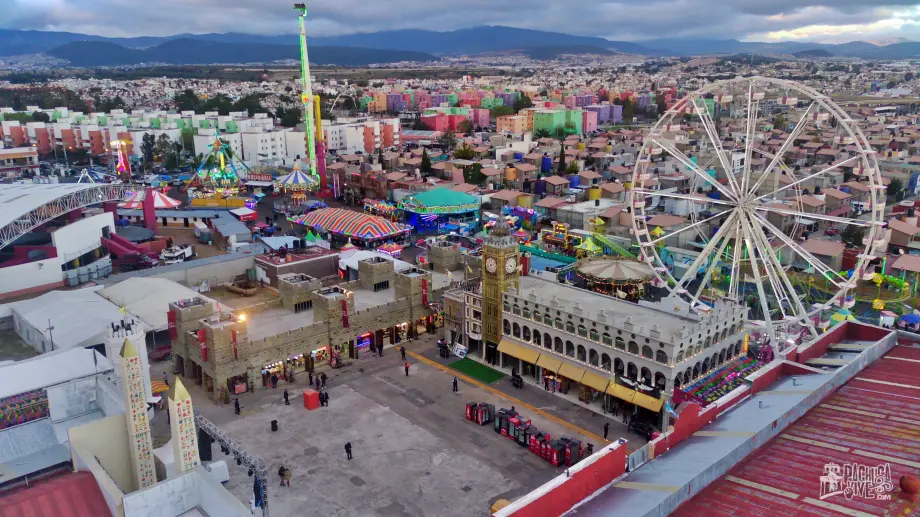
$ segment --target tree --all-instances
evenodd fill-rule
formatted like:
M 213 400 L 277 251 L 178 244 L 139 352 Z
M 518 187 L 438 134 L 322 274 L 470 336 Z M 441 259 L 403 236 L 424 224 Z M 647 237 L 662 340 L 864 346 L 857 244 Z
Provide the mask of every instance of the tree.
M 201 107 L 201 102 L 198 96 L 190 89 L 187 89 L 173 97 L 179 111 L 196 111 Z
M 466 135 L 470 135 L 472 132 L 472 123 L 468 120 L 462 120 L 458 125 L 458 133 Z
M 601 102 L 609 102 L 610 98 L 609 94 L 607 91 L 603 91 L 605 92 L 602 92 L 599 98 L 600 103 Z
M 150 163 L 153 162 L 154 153 L 156 144 L 156 139 L 152 133 L 145 133 L 142 138 L 141 151 L 143 158 L 146 163 Z
M 902 180 L 893 177 L 886 189 L 886 194 L 889 204 L 902 201 L 906 194 Z
M 534 132 L 534 138 L 538 139 L 545 138 L 549 138 L 552 136 L 550 132 L 546 129 L 542 128 Z
M 782 129 L 784 127 L 785 123 L 785 118 L 781 115 L 777 115 L 774 119 L 774 128 L 778 129 Z
M 275 112 L 276 121 L 283 127 L 296 127 L 302 120 L 302 112 L 299 107 L 295 107 L 288 109 L 279 106 Z
M 503 116 L 512 115 L 516 113 L 515 108 L 508 106 L 498 106 L 491 109 L 490 114 L 493 118 L 497 118 Z
M 857 247 L 861 247 L 864 234 L 864 229 L 853 225 L 846 225 L 846 226 L 841 234 L 842 241 L 850 248 Z
M 456 147 L 457 141 L 455 134 L 449 130 L 440 137 L 439 142 L 442 146 L 446 147 L 448 150 L 452 150 Z
M 252 116 L 256 113 L 268 113 L 268 110 L 263 107 L 261 103 L 261 99 L 265 94 L 250 94 L 241 98 L 236 102 L 232 106 L 233 111 L 240 111 L 247 112 L 248 116 Z
M 463 168 L 464 182 L 474 185 L 480 185 L 488 178 L 481 172 L 482 168 L 481 164 L 477 163 Z
M 181 130 L 181 148 L 191 151 L 194 149 L 194 141 L 195 129 L 191 127 L 183 127 Z
M 518 112 L 521 110 L 533 107 L 533 103 L 530 97 L 525 95 L 514 101 L 513 107 L 514 111 Z
M 559 158 L 558 162 L 557 173 L 558 175 L 562 175 L 566 170 L 565 155 L 564 149 L 560 148 Z
M 172 142 L 170 138 L 167 134 L 163 133 L 157 139 L 155 145 L 155 158 L 159 160 L 160 162 L 165 163 L 172 148 Z
M 454 158 L 459 159 L 470 160 L 475 157 L 475 152 L 472 147 L 469 143 L 463 143 L 455 150 L 453 154 Z
M 905 82 L 909 82 L 913 80 L 914 78 L 914 74 L 910 72 L 906 72 L 904 76 L 904 80 Z
M 31 114 L 32 120 L 39 122 L 50 122 L 50 117 L 47 113 L 36 111 Z
M 578 161 L 574 161 L 567 164 L 565 171 L 566 173 L 571 175 L 572 174 L 577 174 L 580 172 L 580 168 L 577 162 Z
M 431 172 L 432 166 L 430 158 L 427 152 L 427 149 L 423 149 L 421 160 L 421 172 L 427 173 Z
M 382 165 L 384 162 L 384 157 L 382 148 L 378 148 L 377 159 L 378 159 L 378 163 Z
M 624 122 L 629 123 L 633 121 L 635 114 L 635 104 L 628 99 L 623 101 L 623 118 Z

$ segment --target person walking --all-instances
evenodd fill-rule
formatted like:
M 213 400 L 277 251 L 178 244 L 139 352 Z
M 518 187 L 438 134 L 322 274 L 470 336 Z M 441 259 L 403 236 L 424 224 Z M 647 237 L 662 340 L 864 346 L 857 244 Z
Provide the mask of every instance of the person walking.
M 400 346 L 401 357 L 404 362 L 406 359 L 406 350 L 404 346 L 402 346 L 401 348 Z
M 347 443 L 343 446 L 346 452 L 347 460 L 351 460 L 352 458 L 352 446 L 350 442 L 345 442 Z
M 236 415 L 240 415 L 241 413 L 241 408 L 238 397 L 234 401 L 234 410 Z
M 543 379 L 544 383 L 544 387 L 545 391 L 549 391 L 549 379 L 548 377 L 544 377 Z
M 329 405 L 329 401 L 330 397 L 328 392 L 323 392 L 324 394 L 325 404 L 327 408 Z
M 324 389 L 326 388 L 326 384 L 327 378 L 326 374 L 323 372 L 321 375 L 320 379 L 321 379 L 322 388 Z
M 320 391 L 319 396 L 320 404 L 321 402 L 321 407 L 325 407 L 325 392 L 321 391 Z
M 290 468 L 285 468 L 283 479 L 282 481 L 284 486 L 290 487 L 290 481 L 292 477 L 292 469 Z
M 622 423 L 627 424 L 628 424 L 628 414 L 625 409 L 625 406 L 623 409 Z
M 312 372 L 308 372 L 309 378 L 309 385 L 311 386 L 315 385 L 313 383 L 313 374 Z
M 453 379 L 452 385 L 453 389 L 453 392 L 458 392 L 458 380 L 456 376 Z
M 289 394 L 287 389 L 285 389 L 283 393 L 283 396 L 285 405 L 290 405 L 289 398 Z
M 169 376 L 167 372 L 163 372 L 163 381 L 166 386 L 169 387 Z
M 406 377 L 407 376 L 409 376 L 409 372 L 410 366 L 409 362 L 405 362 L 404 367 Z
M 279 466 L 278 474 L 280 479 L 280 486 L 285 486 L 285 476 L 286 468 L 282 465 L 283 466 Z
M 277 388 L 278 378 L 277 374 L 274 374 L 274 372 L 271 376 L 270 381 L 271 379 L 272 388 L 275 389 Z
M 609 422 L 605 422 L 603 430 L 604 430 L 604 434 L 603 436 L 606 441 L 608 437 L 609 427 Z

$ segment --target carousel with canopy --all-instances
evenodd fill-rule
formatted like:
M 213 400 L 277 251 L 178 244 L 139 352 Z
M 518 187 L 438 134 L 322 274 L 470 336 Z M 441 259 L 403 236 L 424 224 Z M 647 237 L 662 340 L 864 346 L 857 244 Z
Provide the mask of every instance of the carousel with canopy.
M 294 163 L 292 171 L 288 174 L 279 178 L 274 181 L 274 187 L 278 192 L 291 194 L 291 203 L 295 205 L 299 205 L 306 202 L 308 193 L 314 191 L 318 188 L 319 184 L 317 177 L 304 172 L 301 167 L 301 161 L 299 159 Z
M 749 308 L 750 327 L 775 349 L 818 334 L 825 319 L 848 319 L 853 293 L 864 279 L 871 278 L 884 246 L 885 189 L 875 155 L 863 133 L 849 115 L 825 95 L 792 81 L 752 77 L 714 83 L 679 100 L 650 130 L 638 154 L 629 199 L 634 234 L 640 248 L 640 260 L 648 265 L 657 284 L 696 313 L 709 313 L 716 299 L 736 300 Z M 823 191 L 850 184 L 866 194 L 863 212 L 855 214 L 848 203 L 833 211 L 822 209 L 828 203 Z M 802 162 L 799 147 L 802 142 L 823 142 L 826 149 L 839 149 Z M 680 126 L 689 122 L 701 137 L 697 153 L 687 153 L 680 140 L 687 133 Z M 832 266 L 835 252 L 845 250 L 854 263 L 849 273 Z M 680 262 L 674 260 L 674 248 L 698 249 Z M 659 188 L 661 176 L 679 180 L 674 188 Z M 845 243 L 834 237 L 839 234 L 858 236 Z M 824 296 L 813 296 L 817 285 L 824 286 Z

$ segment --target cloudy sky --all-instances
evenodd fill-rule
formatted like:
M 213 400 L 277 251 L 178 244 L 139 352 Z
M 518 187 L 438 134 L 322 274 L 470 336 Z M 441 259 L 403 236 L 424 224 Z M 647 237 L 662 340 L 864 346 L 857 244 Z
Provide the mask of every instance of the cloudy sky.
M 634 41 L 659 38 L 688 37 L 719 39 L 732 37 L 750 41 L 798 40 L 834 43 L 858 40 L 920 39 L 920 0 L 644 0 L 640 2 L 621 0 L 581 0 L 574 2 L 555 0 L 313 0 L 309 2 L 310 12 L 309 32 L 317 36 L 409 28 L 417 28 L 443 31 L 480 25 L 504 25 Z M 265 34 L 283 34 L 296 32 L 296 18 L 287 0 L 1 0 L 0 28 L 70 31 L 107 36 L 161 36 L 184 33 L 237 32 Z

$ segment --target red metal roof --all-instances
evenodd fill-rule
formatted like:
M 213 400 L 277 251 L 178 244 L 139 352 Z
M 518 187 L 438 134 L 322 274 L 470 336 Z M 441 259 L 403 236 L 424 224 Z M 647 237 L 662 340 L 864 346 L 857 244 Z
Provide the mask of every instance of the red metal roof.
M 920 346 L 899 343 L 885 356 L 877 360 L 800 419 L 784 433 L 734 467 L 726 476 L 711 484 L 697 496 L 680 507 L 671 515 L 688 517 L 711 516 L 791 515 L 802 516 L 882 515 L 891 506 L 906 503 L 897 499 L 899 481 L 902 475 L 916 474 L 920 466 L 920 356 Z M 821 499 L 821 480 L 825 465 L 831 463 L 841 465 L 856 463 L 872 467 L 887 463 L 891 467 L 892 497 L 891 501 L 856 497 L 848 500 L 843 494 Z
M 26 489 L 9 493 L 0 498 L 0 517 L 104 517 L 112 514 L 94 478 L 90 473 L 78 472 L 55 477 Z

